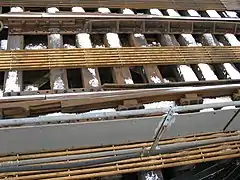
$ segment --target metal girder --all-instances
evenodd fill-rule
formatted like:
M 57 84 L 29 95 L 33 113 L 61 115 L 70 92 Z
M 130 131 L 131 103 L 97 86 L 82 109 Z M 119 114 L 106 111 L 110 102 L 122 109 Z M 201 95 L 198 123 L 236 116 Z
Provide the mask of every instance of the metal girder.
M 119 33 L 142 33 L 146 34 L 153 33 L 180 34 L 182 33 L 201 34 L 205 33 L 220 34 L 230 33 L 235 34 L 240 34 L 239 19 L 229 18 L 184 17 L 171 17 L 167 16 L 145 15 L 130 15 L 91 13 L 58 13 L 54 14 L 42 13 L 8 13 L 0 15 L 0 20 L 4 22 L 4 25 L 8 25 L 9 29 L 9 33 L 16 34 L 47 34 L 51 33 L 72 34 L 83 32 L 92 34 L 97 33 L 106 33 L 110 32 Z
M 142 141 L 152 141 L 154 132 L 163 119 L 162 115 L 157 117 L 133 118 L 127 119 L 104 121 L 87 122 L 67 124 L 69 123 L 61 124 L 44 125 L 34 126 L 0 128 L 0 154 L 7 154 L 11 153 L 50 151 L 72 148 L 119 144 L 123 144 Z M 229 110 L 221 110 L 210 112 L 205 112 L 175 115 L 175 121 L 163 136 L 165 138 L 188 135 L 197 133 L 221 131 L 226 125 L 236 111 L 238 109 L 233 109 Z M 237 127 L 231 130 L 238 130 Z M 240 114 L 236 119 L 240 119 Z

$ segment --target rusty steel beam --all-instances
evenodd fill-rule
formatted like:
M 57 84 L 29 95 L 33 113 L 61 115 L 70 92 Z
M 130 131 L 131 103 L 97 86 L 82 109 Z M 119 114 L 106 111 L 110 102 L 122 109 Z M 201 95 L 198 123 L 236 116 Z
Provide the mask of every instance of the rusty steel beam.
M 9 34 L 48 34 L 52 33 L 69 34 L 74 34 L 83 32 L 92 34 L 97 33 L 106 33 L 110 32 L 119 33 L 137 33 L 152 34 L 156 33 L 177 34 L 185 33 L 198 34 L 208 33 L 217 34 L 226 34 L 224 33 L 240 34 L 239 18 L 223 18 L 191 17 L 175 17 L 151 15 L 130 15 L 94 13 L 63 13 L 61 12 L 53 14 L 43 13 L 30 13 L 26 12 L 24 13 L 9 13 L 0 15 L 0 20 L 9 27 Z
M 81 49 L 83 48 L 75 49 L 57 49 L 14 51 L 3 51 L 0 55 L 0 70 L 39 70 L 43 69 L 66 68 L 112 67 L 117 66 L 126 66 L 157 65 L 191 64 L 206 63 L 228 63 L 226 62 L 236 63 L 240 63 L 240 47 L 225 47 L 219 46 L 213 47 L 209 46 L 207 47 L 151 47 L 143 48 L 139 47 L 129 48 L 107 48 Z

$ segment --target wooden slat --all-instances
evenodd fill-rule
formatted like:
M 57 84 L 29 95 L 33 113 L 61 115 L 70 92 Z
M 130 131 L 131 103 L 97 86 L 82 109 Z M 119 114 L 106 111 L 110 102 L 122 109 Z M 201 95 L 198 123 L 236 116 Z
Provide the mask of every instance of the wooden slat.
M 158 65 L 188 64 L 209 63 L 227 63 L 225 62 L 239 63 L 240 59 L 240 47 L 156 47 L 148 47 L 146 48 L 122 48 L 76 49 L 56 49 L 34 50 L 30 50 L 2 51 L 0 55 L 0 70 L 35 70 L 59 68 L 64 68 L 109 67 L 125 66 Z

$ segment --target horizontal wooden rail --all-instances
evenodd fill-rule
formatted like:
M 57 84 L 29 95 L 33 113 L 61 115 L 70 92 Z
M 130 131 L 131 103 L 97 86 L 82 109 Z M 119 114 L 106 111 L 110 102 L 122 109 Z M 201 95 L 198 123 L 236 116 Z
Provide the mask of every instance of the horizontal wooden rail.
M 233 4 L 232 0 L 203 0 L 199 1 L 185 0 L 176 0 L 172 1 L 168 0 L 157 0 L 159 1 L 153 0 L 124 0 L 120 1 L 106 0 L 108 1 L 100 0 L 83 0 L 79 1 L 73 0 L 44 0 L 40 1 L 28 0 L 24 0 L 20 2 L 19 2 L 15 0 L 3 0 L 0 2 L 0 6 L 12 6 L 35 7 L 49 7 L 53 6 L 60 7 L 69 7 L 78 6 L 90 8 L 106 7 L 113 8 L 129 8 L 140 9 L 153 8 L 166 9 L 173 8 L 179 10 L 189 10 L 187 9 L 203 10 L 212 9 L 221 11 L 226 10 L 232 10 L 240 7 L 235 7 L 239 4 L 235 3 Z
M 240 63 L 240 47 L 155 47 L 138 48 L 134 47 L 135 48 L 105 48 L 83 49 L 58 49 L 36 50 L 3 51 L 0 53 L 0 70 L 34 70 L 58 68 L 72 68 L 95 67 L 131 66 L 148 65 L 150 64 L 161 65 L 187 64 L 210 63 L 224 63 L 229 62 L 236 63 Z

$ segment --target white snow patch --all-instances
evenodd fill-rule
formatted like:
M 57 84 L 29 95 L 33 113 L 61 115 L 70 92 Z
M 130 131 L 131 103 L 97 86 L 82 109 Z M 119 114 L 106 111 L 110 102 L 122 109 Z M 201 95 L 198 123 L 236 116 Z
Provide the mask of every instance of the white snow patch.
M 96 76 L 96 72 L 95 69 L 91 68 L 88 68 L 89 72 L 94 76 Z
M 60 78 L 62 77 L 57 77 L 54 82 L 53 90 L 54 88 L 54 90 L 57 89 L 64 89 L 64 81 Z
M 240 42 L 239 41 L 234 34 L 233 34 L 228 33 L 224 35 L 226 39 L 227 39 L 231 46 L 240 46 Z
M 27 50 L 33 50 L 36 49 L 34 50 L 41 49 L 47 49 L 47 46 L 46 46 L 41 43 L 37 45 L 30 44 L 26 45 L 25 48 Z
M 240 79 L 240 74 L 236 67 L 232 64 L 230 63 L 224 63 L 223 65 L 229 75 L 231 79 Z
M 126 8 L 122 10 L 123 12 L 121 13 L 126 14 L 133 15 L 135 13 L 130 9 Z
M 155 9 L 150 9 L 150 14 L 155 15 L 163 16 L 162 12 L 158 9 L 154 8 Z
M 0 97 L 3 97 L 3 92 L 0 88 Z
M 95 69 L 91 68 L 88 68 L 88 71 L 92 74 L 93 78 L 93 79 L 90 80 L 89 83 L 92 87 L 98 87 L 99 86 L 99 82 L 96 77 L 96 73 Z
M 215 18 L 213 17 L 217 18 L 221 18 L 221 17 L 217 12 L 216 10 L 206 10 L 206 11 L 209 16 Z
M 91 44 L 90 34 L 86 33 L 80 33 L 76 35 L 76 39 L 77 43 L 79 46 L 79 47 L 84 48 L 92 48 L 92 42 Z
M 47 13 L 54 13 L 59 12 L 59 9 L 55 7 L 49 7 L 51 8 L 47 8 Z
M 77 47 L 70 44 L 64 44 L 63 48 L 64 47 L 66 49 L 72 49 Z
M 167 14 L 168 12 L 169 16 L 178 16 L 179 18 L 180 14 L 178 12 L 173 9 L 167 9 Z
M 159 77 L 155 76 L 151 76 L 151 80 L 155 83 L 161 83 L 161 81 Z
M 197 44 L 194 38 L 191 34 L 181 34 L 181 35 L 185 40 L 187 44 L 187 46 L 197 46 Z
M 207 98 L 203 99 L 203 104 L 219 103 L 228 102 L 232 102 L 232 101 L 231 97 L 218 97 L 216 98 Z M 214 111 L 214 109 L 212 108 L 206 108 L 208 109 L 204 109 L 199 112 Z M 221 109 L 235 109 L 235 106 L 229 106 L 228 107 L 224 107 Z
M 212 46 L 216 46 L 221 45 L 219 43 L 213 35 L 209 33 L 205 33 L 204 35 L 203 33 L 203 36 L 207 42 L 208 45 Z
M 114 109 L 108 108 L 110 109 L 106 109 L 94 110 L 87 113 L 96 113 L 109 112 L 116 112 L 116 110 Z
M 56 113 L 47 114 L 39 117 L 41 117 L 48 116 L 46 117 L 53 116 L 61 116 L 72 115 L 76 115 L 76 113 L 64 113 L 58 112 Z
M 190 16 L 199 17 L 200 17 L 200 14 L 195 10 L 187 10 L 187 11 Z
M 233 11 L 225 11 L 225 13 L 226 13 L 228 17 L 234 18 L 238 18 L 237 13 Z
M 109 47 L 114 48 L 120 48 L 121 46 L 119 37 L 117 33 L 107 33 L 106 36 L 107 42 L 108 40 Z
M 18 83 L 18 75 L 17 71 L 9 71 L 8 74 L 8 76 L 6 80 L 5 92 L 13 92 L 11 91 L 16 92 L 20 92 L 20 87 Z
M 7 45 L 8 41 L 6 40 L 1 40 L 1 50 L 7 50 Z
M 207 80 L 218 80 L 218 78 L 214 73 L 210 66 L 207 64 L 201 63 L 199 64 L 198 65 L 198 66 L 200 69 L 206 81 Z
M 145 180 L 159 180 L 160 179 L 156 173 L 152 172 L 147 172 L 147 174 L 145 176 Z
M 11 7 L 10 12 L 24 12 L 24 10 L 20 7 Z
M 72 7 L 72 12 L 85 12 L 85 10 L 81 7 Z
M 198 81 L 198 79 L 190 66 L 186 65 L 179 65 L 177 68 L 179 73 L 182 74 L 183 77 L 185 81 Z
M 38 87 L 31 85 L 29 85 L 25 87 L 24 91 L 38 91 L 39 90 Z
M 157 102 L 146 104 L 144 104 L 144 108 L 147 109 L 163 108 L 167 108 L 172 107 L 176 105 L 175 101 L 160 101 L 162 102 Z
M 105 13 L 111 13 L 111 10 L 110 12 L 109 8 L 100 7 L 99 9 L 98 7 L 98 12 Z
M 134 84 L 133 80 L 130 78 L 124 80 L 125 82 L 125 84 Z

